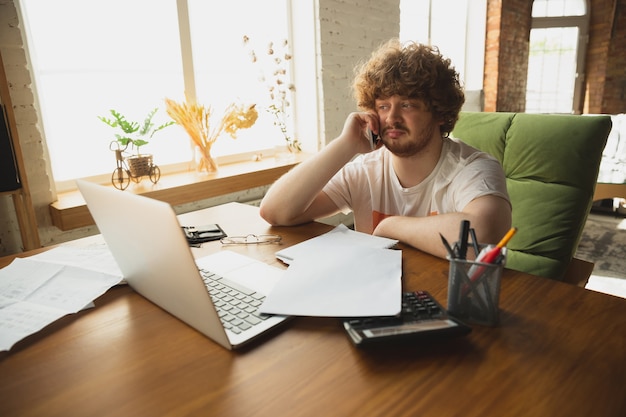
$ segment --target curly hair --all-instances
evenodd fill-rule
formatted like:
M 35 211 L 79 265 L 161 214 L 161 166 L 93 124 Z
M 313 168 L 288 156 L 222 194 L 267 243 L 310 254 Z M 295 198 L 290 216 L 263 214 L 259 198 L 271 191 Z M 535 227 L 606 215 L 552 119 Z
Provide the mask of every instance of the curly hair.
M 451 61 L 440 54 L 438 48 L 412 42 L 403 45 L 398 39 L 392 39 L 373 52 L 369 60 L 355 68 L 356 75 L 353 86 L 356 100 L 359 107 L 365 110 L 375 110 L 375 100 L 396 95 L 413 99 L 421 99 L 436 119 L 443 121 L 441 128 L 442 133 L 445 137 L 450 133 L 458 119 L 458 115 L 465 100 L 457 71 L 451 65 Z

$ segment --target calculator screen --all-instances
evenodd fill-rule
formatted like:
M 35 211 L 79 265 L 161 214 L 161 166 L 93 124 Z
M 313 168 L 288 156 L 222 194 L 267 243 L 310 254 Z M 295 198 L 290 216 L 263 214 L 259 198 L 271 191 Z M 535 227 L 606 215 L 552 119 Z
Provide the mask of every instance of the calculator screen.
M 458 324 L 448 319 L 443 320 L 431 320 L 405 324 L 398 326 L 383 327 L 367 329 L 362 330 L 362 332 L 365 336 L 370 338 L 379 337 L 383 337 L 393 335 L 399 335 L 411 333 L 428 330 L 434 330 L 448 328 L 458 326 Z

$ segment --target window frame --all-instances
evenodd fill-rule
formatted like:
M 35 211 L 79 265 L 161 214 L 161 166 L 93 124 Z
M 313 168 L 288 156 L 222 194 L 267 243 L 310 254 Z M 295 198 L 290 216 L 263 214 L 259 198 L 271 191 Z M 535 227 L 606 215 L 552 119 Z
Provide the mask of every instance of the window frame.
M 305 151 L 316 151 L 320 142 L 318 133 L 320 125 L 318 121 L 319 108 L 318 101 L 315 95 L 318 89 L 317 67 L 309 63 L 315 62 L 314 5 L 290 0 L 284 0 L 287 17 L 287 35 L 293 48 L 298 48 L 298 54 L 294 54 L 291 71 L 291 75 L 296 86 L 292 103 L 294 133 L 299 139 Z M 186 92 L 192 99 L 196 97 L 195 87 L 193 61 L 190 44 L 181 40 L 181 47 L 183 74 L 182 83 Z M 176 0 L 177 20 L 181 37 L 188 36 L 187 42 L 191 40 L 190 30 L 189 5 L 187 0 Z M 275 151 L 274 147 L 251 152 L 244 152 L 221 156 L 217 158 L 219 164 L 229 164 L 238 162 L 249 161 L 256 155 L 260 154 L 271 157 Z M 64 192 L 76 190 L 74 179 L 56 180 L 50 167 L 48 167 L 49 174 L 57 192 Z M 161 170 L 164 175 L 189 170 L 189 161 L 176 163 L 160 165 Z M 110 182 L 110 173 L 95 174 L 84 178 L 102 183 Z M 35 94 L 35 101 L 40 113 L 42 107 L 38 99 L 35 76 L 33 79 L 33 90 Z M 45 125 L 41 118 L 38 123 L 45 140 Z M 298 28 L 297 37 L 293 30 L 293 20 L 298 20 Z M 19 12 L 24 16 L 24 5 Z M 301 135 L 300 131 L 307 131 L 307 135 Z M 308 99 L 299 100 L 301 96 Z M 309 49 L 302 49 L 301 45 Z M 164 106 L 160 109 L 164 112 Z M 110 170 L 114 169 L 114 163 Z M 296 76 L 296 72 L 301 72 Z
M 573 15 L 569 16 L 540 17 L 532 17 L 530 30 L 537 29 L 560 28 L 574 27 L 578 28 L 578 38 L 576 56 L 576 73 L 574 81 L 574 92 L 572 101 L 571 112 L 574 114 L 581 114 L 583 110 L 584 100 L 585 60 L 589 34 L 590 7 L 589 0 L 584 0 L 585 6 L 585 14 L 578 16 Z

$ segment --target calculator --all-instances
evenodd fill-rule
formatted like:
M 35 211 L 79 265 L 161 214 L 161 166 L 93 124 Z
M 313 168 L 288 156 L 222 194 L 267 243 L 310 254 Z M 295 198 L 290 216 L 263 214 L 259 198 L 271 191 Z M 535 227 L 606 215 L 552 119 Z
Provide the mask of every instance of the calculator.
M 343 324 L 347 333 L 355 345 L 364 345 L 395 340 L 414 340 L 419 339 L 424 340 L 460 336 L 468 334 L 471 330 L 469 326 L 458 320 L 448 315 L 447 311 L 439 304 L 431 294 L 426 291 L 415 291 L 402 293 L 402 306 L 400 314 L 395 316 L 367 317 L 344 319 Z

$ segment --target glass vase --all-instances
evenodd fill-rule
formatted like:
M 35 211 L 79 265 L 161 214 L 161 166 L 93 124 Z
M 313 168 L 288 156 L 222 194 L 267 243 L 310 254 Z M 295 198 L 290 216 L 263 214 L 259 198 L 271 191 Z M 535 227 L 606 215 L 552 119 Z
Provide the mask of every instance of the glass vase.
M 201 174 L 206 174 L 213 173 L 218 171 L 218 165 L 215 159 L 212 157 L 210 148 L 202 148 L 195 145 L 193 155 L 193 163 L 196 173 Z

